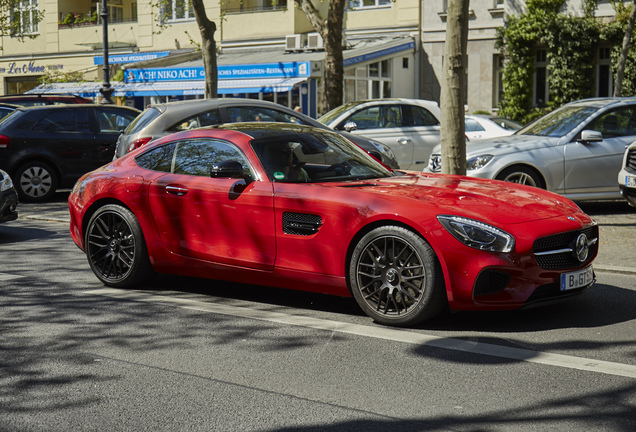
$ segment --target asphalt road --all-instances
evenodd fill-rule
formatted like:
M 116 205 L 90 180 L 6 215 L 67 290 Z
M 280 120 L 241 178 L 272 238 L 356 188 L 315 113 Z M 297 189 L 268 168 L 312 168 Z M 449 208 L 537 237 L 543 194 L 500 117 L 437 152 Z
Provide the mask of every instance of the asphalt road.
M 0 431 L 515 431 L 634 431 L 636 426 L 636 274 L 633 264 L 636 211 L 622 204 L 583 206 L 601 225 L 601 250 L 596 262 L 597 282 L 584 296 L 559 305 L 513 312 L 451 314 L 412 330 L 396 329 L 375 324 L 349 299 L 182 277 L 161 277 L 143 290 L 108 290 L 94 278 L 82 253 L 70 240 L 63 194 L 56 202 L 39 205 L 20 205 L 20 219 L 0 226 Z

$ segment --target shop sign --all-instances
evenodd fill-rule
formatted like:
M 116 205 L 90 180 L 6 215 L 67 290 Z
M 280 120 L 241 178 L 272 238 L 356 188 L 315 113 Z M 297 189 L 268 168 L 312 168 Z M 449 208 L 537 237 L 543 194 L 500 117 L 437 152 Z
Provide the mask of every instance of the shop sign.
M 343 61 L 343 65 L 346 67 L 356 64 L 370 61 L 377 58 L 386 56 L 398 53 L 406 50 L 415 49 L 415 43 L 411 41 L 407 43 L 399 45 L 394 47 L 383 49 L 362 55 L 348 58 Z
M 11 75 L 23 75 L 32 73 L 35 74 L 43 74 L 50 70 L 63 69 L 63 65 L 52 65 L 36 66 L 34 61 L 30 61 L 29 63 L 21 63 L 13 62 L 9 63 L 6 67 L 0 65 L 0 73 L 5 73 Z
M 165 57 L 169 55 L 169 51 L 164 51 L 160 52 L 134 53 L 125 54 L 111 55 L 108 56 L 108 60 L 109 64 L 120 64 L 131 63 Z M 103 56 L 94 56 L 94 65 L 103 65 Z
M 268 78 L 285 78 L 306 77 L 310 77 L 310 62 L 282 62 L 278 63 L 255 64 L 239 65 L 221 65 L 217 67 L 219 79 L 245 79 Z M 165 68 L 131 69 L 127 70 L 125 74 L 125 82 L 146 82 L 169 81 L 200 80 L 205 80 L 205 72 L 203 67 L 192 67 L 188 68 Z

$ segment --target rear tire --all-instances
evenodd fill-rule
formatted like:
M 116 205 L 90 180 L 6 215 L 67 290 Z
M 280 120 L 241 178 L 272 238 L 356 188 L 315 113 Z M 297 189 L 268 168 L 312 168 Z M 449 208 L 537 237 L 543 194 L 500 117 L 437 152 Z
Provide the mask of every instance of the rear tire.
M 85 244 L 87 258 L 91 268 L 99 280 L 106 285 L 112 287 L 132 287 L 148 280 L 154 275 L 141 227 L 137 219 L 131 211 L 119 205 L 110 204 L 102 207 L 95 212 L 89 222 L 86 233 Z
M 45 162 L 33 161 L 24 164 L 18 168 L 15 172 L 14 182 L 21 201 L 26 202 L 42 202 L 52 198 L 58 187 L 58 177 L 52 166 Z
M 364 312 L 379 323 L 394 326 L 412 326 L 433 318 L 443 310 L 447 303 L 441 267 L 433 250 L 423 238 L 410 230 L 395 226 L 383 226 L 375 229 L 366 234 L 358 243 L 353 252 L 350 262 L 348 275 L 352 294 Z

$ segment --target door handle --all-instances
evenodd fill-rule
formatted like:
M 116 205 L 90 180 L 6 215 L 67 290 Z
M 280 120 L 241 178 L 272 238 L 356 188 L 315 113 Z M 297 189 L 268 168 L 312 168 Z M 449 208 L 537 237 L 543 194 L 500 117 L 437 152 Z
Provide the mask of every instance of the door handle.
M 184 195 L 188 192 L 187 188 L 182 186 L 168 185 L 165 189 L 167 193 L 179 196 L 183 196 Z
M 412 140 L 408 138 L 400 138 L 396 141 L 400 144 L 404 145 L 408 144 L 413 141 Z

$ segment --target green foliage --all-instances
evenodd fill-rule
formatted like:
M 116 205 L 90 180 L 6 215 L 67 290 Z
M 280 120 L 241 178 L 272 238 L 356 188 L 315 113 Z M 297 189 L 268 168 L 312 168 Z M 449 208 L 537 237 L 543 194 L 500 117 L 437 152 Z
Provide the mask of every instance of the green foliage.
M 527 13 L 509 18 L 506 27 L 499 29 L 497 46 L 505 56 L 506 60 L 503 75 L 504 93 L 499 113 L 504 116 L 526 123 L 550 110 L 575 100 L 594 96 L 594 86 L 590 84 L 590 77 L 595 76 L 596 56 L 600 45 L 609 43 L 612 47 L 612 68 L 616 68 L 629 11 L 631 4 L 625 5 L 622 1 L 610 0 L 617 14 L 617 21 L 607 22 L 594 19 L 597 0 L 583 0 L 582 4 L 584 17 L 574 17 L 561 12 L 565 0 L 527 0 Z M 543 49 L 547 51 L 548 71 L 549 103 L 544 107 L 533 107 L 532 102 L 534 65 L 537 49 Z M 632 51 L 627 62 L 623 87 L 623 95 L 636 94 L 636 54 Z
M 40 82 L 44 84 L 56 83 L 73 82 L 81 82 L 85 81 L 83 75 L 82 71 L 67 72 L 63 72 L 58 69 L 49 70 L 40 78 Z

